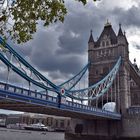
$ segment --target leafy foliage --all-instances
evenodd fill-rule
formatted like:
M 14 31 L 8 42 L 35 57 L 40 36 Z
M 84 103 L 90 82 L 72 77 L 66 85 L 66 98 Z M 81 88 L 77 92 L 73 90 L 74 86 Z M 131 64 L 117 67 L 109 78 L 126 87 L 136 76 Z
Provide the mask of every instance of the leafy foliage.
M 0 34 L 2 34 L 5 38 L 9 37 L 14 40 L 18 43 L 23 43 L 29 41 L 31 38 L 32 40 L 32 36 L 36 31 L 38 22 L 41 21 L 43 22 L 44 26 L 47 26 L 58 21 L 64 22 L 64 16 L 66 15 L 67 11 L 64 0 L 9 0 L 9 2 L 5 8 L 1 10 L 0 17 L 0 23 L 2 24 L 0 27 Z M 87 2 L 87 0 L 75 0 L 81 2 L 85 5 Z M 7 0 L 3 0 L 3 4 L 5 1 Z M 95 1 L 97 0 L 92 0 Z

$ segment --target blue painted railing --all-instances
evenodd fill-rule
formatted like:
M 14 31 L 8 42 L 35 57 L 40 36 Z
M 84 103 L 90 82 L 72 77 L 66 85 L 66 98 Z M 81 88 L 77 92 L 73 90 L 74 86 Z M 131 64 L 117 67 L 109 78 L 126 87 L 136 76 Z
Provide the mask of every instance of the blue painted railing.
M 59 103 L 59 101 L 57 97 L 52 96 L 34 91 L 22 88 L 12 85 L 1 82 L 0 83 L 0 98 L 4 98 L 16 101 L 29 103 L 30 104 L 34 104 L 43 106 L 54 107 L 62 110 L 71 111 L 79 113 L 83 113 L 85 115 L 87 114 L 97 116 L 114 119 L 119 120 L 121 119 L 121 115 L 117 113 L 113 112 L 110 112 L 105 110 L 99 109 L 94 107 L 81 104 L 69 101 L 63 96 L 61 98 L 61 103 Z
M 140 106 L 132 106 L 127 109 L 129 110 L 127 110 L 129 115 L 140 115 Z

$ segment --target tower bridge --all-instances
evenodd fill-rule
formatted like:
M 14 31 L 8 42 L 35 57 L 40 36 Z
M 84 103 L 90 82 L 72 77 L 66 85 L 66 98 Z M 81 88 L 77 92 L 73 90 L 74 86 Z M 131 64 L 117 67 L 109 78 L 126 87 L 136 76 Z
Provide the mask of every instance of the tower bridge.
M 107 22 L 98 40 L 95 41 L 91 32 L 88 44 L 88 59 L 89 63 L 77 74 L 68 80 L 58 85 L 55 84 L 42 74 L 30 64 L 8 44 L 0 36 L 0 64 L 6 68 L 7 72 L 5 82 L 0 76 L 0 109 L 6 109 L 45 114 L 65 116 L 72 118 L 69 128 L 65 134 L 65 139 L 67 140 L 88 139 L 101 140 L 106 138 L 107 140 L 122 139 L 127 139 L 140 138 L 140 133 L 139 135 L 140 127 L 139 117 L 140 111 L 140 72 L 135 65 L 130 62 L 129 57 L 128 41 L 124 33 L 123 33 L 120 25 L 117 36 L 114 31 L 111 24 Z M 13 77 L 12 72 L 23 80 L 20 80 L 22 87 L 10 81 L 10 77 Z M 88 73 L 88 87 L 83 86 L 83 80 L 86 76 L 87 71 Z M 80 135 L 76 133 L 79 126 L 82 128 L 78 130 Z M 26 81 L 26 86 L 21 82 Z M 82 86 L 78 85 L 82 82 Z M 107 105 L 111 107 L 106 108 Z

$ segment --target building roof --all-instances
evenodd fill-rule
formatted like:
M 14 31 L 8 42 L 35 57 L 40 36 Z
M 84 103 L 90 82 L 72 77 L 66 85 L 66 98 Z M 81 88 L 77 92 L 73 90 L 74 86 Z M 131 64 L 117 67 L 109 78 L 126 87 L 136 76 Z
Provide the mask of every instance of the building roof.
M 124 37 L 127 44 L 128 44 L 127 37 L 126 39 L 125 30 L 124 33 Z
M 123 36 L 123 33 L 121 28 L 121 24 L 119 25 L 120 27 L 119 26 L 118 36 Z
M 92 34 L 92 29 L 91 32 L 90 37 L 88 43 L 93 42 L 94 42 L 94 40 Z
M 117 37 L 113 29 L 112 30 L 112 25 L 110 23 L 106 23 L 108 24 L 105 24 L 104 28 L 99 38 L 96 43 L 97 48 L 99 45 L 100 47 L 100 43 L 104 36 L 108 36 L 106 37 L 110 38 L 111 44 L 116 44 L 117 42 Z

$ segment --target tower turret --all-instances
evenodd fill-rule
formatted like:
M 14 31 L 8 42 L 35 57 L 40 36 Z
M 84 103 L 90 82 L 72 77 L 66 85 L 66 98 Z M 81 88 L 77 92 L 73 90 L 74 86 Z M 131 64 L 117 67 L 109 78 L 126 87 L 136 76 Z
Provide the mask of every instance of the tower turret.
M 88 44 L 88 50 L 92 50 L 94 47 L 94 41 L 92 33 L 92 30 L 91 30 L 89 39 Z
M 102 32 L 99 38 L 96 43 L 96 47 L 100 47 L 104 48 L 117 44 L 117 37 L 113 29 L 112 28 L 111 22 L 110 24 L 107 20 L 107 23 L 106 23 Z
M 125 32 L 124 33 L 124 34 L 123 34 L 121 26 L 121 24 L 119 24 L 119 29 L 117 38 L 118 42 L 118 44 L 124 45 L 128 45 L 128 42 L 125 35 Z
M 119 37 L 123 37 L 123 33 L 121 28 L 121 24 L 119 24 L 119 28 L 118 35 Z
M 125 32 L 123 33 L 122 31 L 121 24 L 119 24 L 119 29 L 117 38 L 118 44 L 119 47 L 118 47 L 120 55 L 123 56 L 121 57 L 126 59 L 124 60 L 128 60 L 129 58 L 128 44 L 127 37 L 126 39 Z

